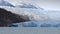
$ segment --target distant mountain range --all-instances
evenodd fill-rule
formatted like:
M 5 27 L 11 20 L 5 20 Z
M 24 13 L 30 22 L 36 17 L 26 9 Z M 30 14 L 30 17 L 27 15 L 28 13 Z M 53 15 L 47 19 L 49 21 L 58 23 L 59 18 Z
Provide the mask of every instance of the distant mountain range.
M 28 8 L 39 9 L 37 7 L 31 4 L 28 4 L 22 3 L 22 5 L 17 5 L 16 7 L 24 8 Z
M 16 7 L 23 8 L 27 8 L 38 9 L 42 9 L 44 8 L 36 7 L 35 5 L 23 3 L 20 4 L 15 6 L 7 1 L 3 0 L 0 0 L 0 6 L 5 6 Z
M 31 4 L 21 3 L 21 5 L 17 5 L 14 7 L 26 8 L 38 9 L 44 10 L 44 9 L 38 6 Z

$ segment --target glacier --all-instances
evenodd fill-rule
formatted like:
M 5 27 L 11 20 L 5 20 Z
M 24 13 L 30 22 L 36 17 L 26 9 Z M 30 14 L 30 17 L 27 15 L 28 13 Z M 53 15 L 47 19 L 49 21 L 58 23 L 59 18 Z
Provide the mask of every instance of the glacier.
M 18 14 L 18 15 L 22 15 L 24 16 L 27 15 L 31 21 L 30 22 L 24 22 L 23 24 L 22 23 L 18 23 L 19 24 L 15 23 L 15 25 L 13 24 L 10 26 L 19 27 L 20 26 L 20 27 L 48 27 L 49 26 L 49 27 L 58 27 L 59 26 L 60 27 L 60 16 L 59 15 L 60 15 L 60 11 L 48 11 L 48 10 L 41 10 L 41 9 L 28 9 L 29 8 L 7 7 L 7 6 L 0 6 L 0 8 L 3 8 L 12 12 L 12 13 Z M 19 25 L 20 24 L 20 25 Z M 18 26 L 17 26 L 18 25 Z
M 51 11 L 38 9 L 33 9 L 23 8 L 13 7 L 1 6 L 0 7 L 1 8 L 3 8 L 12 12 L 13 13 L 20 15 L 24 15 L 23 16 L 27 15 L 31 21 L 30 22 L 18 23 L 12 24 L 12 26 L 17 27 L 58 27 L 59 26 L 60 28 L 60 18 L 59 14 L 60 16 L 60 11 Z
M 3 8 L 7 10 L 12 12 L 13 13 L 20 15 L 26 16 L 27 15 L 31 21 L 22 23 L 14 23 L 9 26 L 10 27 L 60 27 L 60 11 L 50 10 L 46 10 L 42 8 L 38 7 L 33 6 L 35 5 L 27 4 L 29 5 L 25 4 L 15 6 L 5 1 L 1 1 L 3 2 L 0 2 L 0 8 Z

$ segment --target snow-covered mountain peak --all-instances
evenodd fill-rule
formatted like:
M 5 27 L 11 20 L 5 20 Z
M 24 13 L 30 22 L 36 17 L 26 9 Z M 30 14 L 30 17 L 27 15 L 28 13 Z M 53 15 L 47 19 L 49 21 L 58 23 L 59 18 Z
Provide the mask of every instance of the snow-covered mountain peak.
M 15 7 L 26 8 L 37 9 L 43 10 L 43 8 L 40 8 L 40 7 L 30 3 L 20 3 L 19 5 L 15 5 Z
M 8 6 L 15 7 L 13 5 L 8 2 L 4 0 L 0 0 L 0 6 Z
M 19 7 L 24 8 L 28 8 L 39 9 L 37 7 L 31 4 L 21 3 L 15 7 Z

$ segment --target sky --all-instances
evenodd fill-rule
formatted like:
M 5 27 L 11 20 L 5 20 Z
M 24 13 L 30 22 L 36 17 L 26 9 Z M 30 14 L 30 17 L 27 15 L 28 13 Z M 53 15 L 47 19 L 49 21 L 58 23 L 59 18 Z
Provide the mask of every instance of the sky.
M 22 3 L 31 4 L 32 4 L 39 7 L 44 8 L 46 10 L 60 10 L 60 0 L 4 0 L 7 1 L 13 4 L 14 5 L 18 5 Z

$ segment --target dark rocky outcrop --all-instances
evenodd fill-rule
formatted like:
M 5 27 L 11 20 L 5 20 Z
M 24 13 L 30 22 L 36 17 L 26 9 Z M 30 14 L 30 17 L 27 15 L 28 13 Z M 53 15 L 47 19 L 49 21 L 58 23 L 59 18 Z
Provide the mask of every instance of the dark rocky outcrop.
M 13 13 L 2 8 L 0 8 L 0 27 L 8 27 L 9 24 L 16 23 L 24 22 L 27 21 L 31 21 L 29 19 L 28 17 L 25 18 L 28 18 L 28 19 L 23 18 L 19 15 Z

